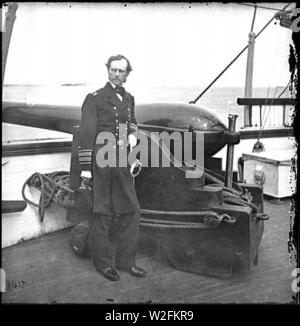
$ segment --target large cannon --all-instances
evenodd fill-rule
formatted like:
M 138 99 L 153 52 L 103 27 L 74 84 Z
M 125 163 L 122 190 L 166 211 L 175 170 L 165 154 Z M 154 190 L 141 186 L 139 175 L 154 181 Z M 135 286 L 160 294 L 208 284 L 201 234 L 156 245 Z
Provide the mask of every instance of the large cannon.
M 163 142 L 169 141 L 170 167 L 162 166 L 162 159 L 155 168 L 149 164 L 143 167 L 140 173 L 135 179 L 136 190 L 142 210 L 141 229 L 141 240 L 146 239 L 159 244 L 166 253 L 170 261 L 176 268 L 197 273 L 219 276 L 230 276 L 234 268 L 250 268 L 258 262 L 258 249 L 264 229 L 264 221 L 268 218 L 263 212 L 263 195 L 261 186 L 238 182 L 236 174 L 232 172 L 233 150 L 235 144 L 239 143 L 239 133 L 235 132 L 235 116 L 230 115 L 228 128 L 214 115 L 202 108 L 193 105 L 175 104 L 147 104 L 137 106 L 136 115 L 140 132 L 147 136 L 150 142 L 154 135 L 164 132 L 170 136 L 177 132 L 182 138 L 164 137 L 159 144 L 160 156 L 167 155 L 163 150 Z M 87 238 L 88 232 L 87 222 L 90 211 L 77 201 L 77 206 L 68 210 L 68 220 L 79 224 L 72 230 L 70 241 L 73 250 L 77 255 L 84 256 L 89 255 Z M 187 146 L 191 146 L 193 159 L 197 154 L 197 150 L 201 150 L 203 167 L 185 163 L 183 154 L 178 159 L 182 159 L 181 166 L 176 166 L 174 157 L 178 158 L 175 154 L 176 142 L 180 141 L 183 148 L 187 144 L 182 141 L 185 133 L 190 133 L 192 142 Z M 77 126 L 74 133 L 70 174 L 70 188 L 76 193 L 82 182 L 78 161 L 77 144 Z M 226 145 L 228 145 L 226 171 L 222 171 L 221 159 L 212 157 Z M 196 144 L 197 134 L 203 136 L 203 146 L 199 149 Z M 152 151 L 148 147 L 148 159 L 150 164 Z M 82 203 L 88 203 L 86 199 L 80 198 Z M 191 174 L 198 168 L 199 173 Z

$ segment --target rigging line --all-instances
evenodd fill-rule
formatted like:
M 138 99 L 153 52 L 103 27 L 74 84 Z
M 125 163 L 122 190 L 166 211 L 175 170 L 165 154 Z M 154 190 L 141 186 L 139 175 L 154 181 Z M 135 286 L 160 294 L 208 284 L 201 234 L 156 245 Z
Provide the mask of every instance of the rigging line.
M 266 24 L 255 37 L 256 38 L 260 35 L 271 22 L 276 18 L 275 15 L 266 23 Z M 290 3 L 286 5 L 281 11 L 283 11 L 293 3 Z
M 265 107 L 261 121 L 262 123 L 260 129 L 257 142 L 259 140 L 261 136 L 269 115 L 271 111 L 271 107 L 275 98 L 276 98 L 276 92 L 277 94 L 278 85 L 275 90 L 275 92 L 272 98 L 271 104 L 269 104 L 269 106 L 268 111 Z M 289 81 L 287 85 L 284 89 L 278 97 L 278 98 L 281 97 L 288 87 L 290 82 Z M 269 97 L 271 86 L 269 85 L 266 101 Z M 275 53 L 277 53 L 278 46 L 280 42 L 277 42 L 276 49 Z M 274 58 L 273 56 L 273 61 L 271 61 L 274 62 Z M 273 66 L 275 65 L 272 63 L 272 67 Z M 266 103 L 265 101 L 265 105 L 266 107 Z
M 262 135 L 263 131 L 264 128 L 271 110 L 271 105 L 272 107 L 275 97 L 276 99 L 276 95 L 278 88 L 278 86 L 276 86 L 274 94 L 271 100 L 271 102 L 268 106 L 268 108 L 265 108 L 263 114 L 261 121 L 262 121 L 262 125 L 261 125 L 257 141 L 259 141 Z M 269 98 L 270 90 L 271 90 L 271 86 L 269 86 L 265 102 L 265 107 L 267 106 L 266 103 Z M 284 88 L 284 91 L 277 97 L 279 98 L 285 91 L 287 89 L 288 85 Z
M 262 119 L 263 121 L 262 125 L 260 129 L 257 141 L 259 141 L 262 135 L 263 131 L 264 128 L 267 121 L 267 119 L 270 113 L 272 104 L 273 104 L 275 97 L 275 95 L 277 91 L 278 85 L 275 90 L 275 92 L 274 96 L 271 101 L 271 102 L 268 107 L 268 111 L 266 115 L 266 117 L 264 117 L 267 110 L 264 111 L 264 114 Z M 268 98 L 269 96 L 269 91 L 267 97 Z
M 265 125 L 266 125 L 267 120 L 270 115 L 273 103 L 274 103 L 274 100 L 276 96 L 278 90 L 278 86 L 276 86 L 273 97 L 272 96 L 271 103 L 269 105 L 268 112 L 266 116 L 264 124 L 262 125 L 261 132 L 261 136 L 263 131 Z M 270 123 L 272 121 L 271 119 Z
M 269 108 L 268 113 L 262 126 L 258 137 L 258 141 L 259 141 L 262 135 L 265 124 L 267 120 L 268 116 L 270 112 L 271 104 L 272 106 L 274 99 L 275 101 L 275 95 L 277 91 L 278 87 L 277 85 L 274 96 L 272 99 L 272 101 L 270 105 L 269 104 Z M 276 99 L 281 97 L 285 92 L 288 88 L 290 84 L 290 80 L 283 90 L 278 96 L 277 98 L 276 96 Z
M 257 141 L 259 141 L 262 135 L 263 131 L 264 128 L 267 121 L 267 119 L 271 111 L 271 106 L 272 106 L 277 92 L 278 86 L 276 86 L 275 90 L 274 95 L 271 100 L 271 102 L 268 107 L 268 109 L 265 109 L 264 112 L 262 120 L 263 122 L 261 127 L 259 133 Z M 266 102 L 269 97 L 269 95 L 271 87 L 270 85 L 269 88 L 266 100 Z M 279 98 L 282 94 L 281 94 L 277 97 Z M 267 111 L 267 115 L 266 112 L 266 110 Z M 265 115 L 266 114 L 266 117 Z
M 200 94 L 200 95 L 197 96 L 195 100 L 189 102 L 189 104 L 195 104 L 208 89 L 218 80 L 229 67 L 233 64 L 248 47 L 249 45 L 247 44 L 233 60 L 225 67 L 222 71 Z M 256 39 L 265 29 L 275 18 L 275 14 L 260 31 L 254 38 Z M 293 3 L 288 3 L 282 10 L 282 11 L 292 4 Z
M 257 9 L 257 5 L 255 5 L 254 10 L 254 11 L 251 27 L 251 32 L 250 30 L 251 34 L 253 31 L 254 25 L 256 14 Z
M 272 10 L 277 11 L 281 11 L 280 9 L 271 7 L 263 6 L 255 4 L 256 5 L 244 3 L 238 3 L 236 4 L 241 5 L 253 7 L 257 6 L 256 7 L 258 8 Z
M 271 86 L 272 85 L 269 85 L 265 101 L 264 107 L 266 107 L 266 104 L 269 97 Z M 263 123 L 264 125 L 263 121 L 265 121 L 266 108 L 264 108 L 262 118 L 262 125 L 260 131 L 263 127 Z M 259 133 L 258 138 L 257 142 L 258 141 L 259 141 L 261 135 Z

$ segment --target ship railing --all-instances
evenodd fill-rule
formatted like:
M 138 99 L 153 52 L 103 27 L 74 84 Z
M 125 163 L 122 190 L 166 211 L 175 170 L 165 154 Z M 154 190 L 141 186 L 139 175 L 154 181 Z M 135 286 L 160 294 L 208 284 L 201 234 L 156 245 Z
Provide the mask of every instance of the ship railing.
M 244 125 L 241 129 L 241 138 L 249 138 L 256 137 L 256 134 L 263 134 L 263 137 L 284 137 L 293 135 L 292 121 L 293 117 L 293 100 L 290 98 L 237 98 L 237 105 L 244 105 Z

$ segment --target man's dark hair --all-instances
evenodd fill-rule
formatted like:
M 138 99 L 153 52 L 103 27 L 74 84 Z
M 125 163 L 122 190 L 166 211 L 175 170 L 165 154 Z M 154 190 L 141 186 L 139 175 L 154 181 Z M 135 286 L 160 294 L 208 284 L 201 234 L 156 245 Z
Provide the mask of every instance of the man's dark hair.
M 106 65 L 109 70 L 112 61 L 125 59 L 127 62 L 127 74 L 129 74 L 132 70 L 132 69 L 131 65 L 129 61 L 125 56 L 121 55 L 117 55 L 115 56 L 111 56 L 108 60 L 106 64 Z

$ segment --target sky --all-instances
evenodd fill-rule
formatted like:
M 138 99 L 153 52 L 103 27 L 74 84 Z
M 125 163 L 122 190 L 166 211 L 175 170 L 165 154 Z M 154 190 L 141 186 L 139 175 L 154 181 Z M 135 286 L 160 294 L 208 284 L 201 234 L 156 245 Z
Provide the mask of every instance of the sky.
M 110 55 L 122 54 L 128 57 L 133 67 L 127 83 L 132 87 L 166 86 L 203 87 L 208 85 L 242 49 L 247 45 L 254 9 L 248 6 L 231 3 L 224 4 L 218 3 L 150 3 L 146 4 L 138 3 L 19 3 L 6 66 L 5 84 L 26 84 L 57 85 L 68 83 L 76 83 L 99 84 L 100 89 L 108 79 L 105 63 Z M 286 86 L 290 76 L 288 63 L 289 47 L 291 41 L 291 31 L 272 22 L 256 41 L 255 46 L 254 73 L 253 87 Z M 244 87 L 245 81 L 247 50 L 242 55 L 217 82 L 214 87 Z M 256 34 L 270 20 L 276 11 L 262 9 L 258 9 L 254 27 Z M 283 8 L 287 3 L 263 3 L 271 7 Z

